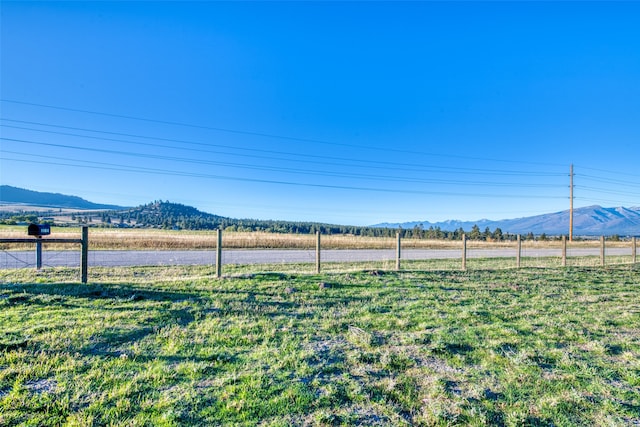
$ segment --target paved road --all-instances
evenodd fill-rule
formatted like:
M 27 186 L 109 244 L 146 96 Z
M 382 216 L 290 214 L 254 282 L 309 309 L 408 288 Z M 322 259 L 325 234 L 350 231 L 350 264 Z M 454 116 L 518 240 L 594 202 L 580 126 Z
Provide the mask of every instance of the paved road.
M 198 265 L 215 264 L 216 251 L 89 251 L 89 266 Z M 290 263 L 315 263 L 315 250 L 225 250 L 222 258 L 223 264 L 267 264 Z M 351 262 L 395 260 L 395 250 L 323 250 L 321 254 L 321 262 Z M 0 269 L 13 268 L 22 268 L 35 266 L 35 251 L 0 251 Z M 407 249 L 402 251 L 401 259 L 406 260 L 447 259 L 461 259 L 461 250 L 433 250 Z M 43 251 L 43 266 L 80 266 L 80 251 Z M 468 249 L 467 258 L 516 258 L 516 249 Z M 523 249 L 522 257 L 561 257 L 561 249 Z M 584 256 L 600 256 L 600 248 L 567 249 L 567 257 Z M 606 250 L 606 256 L 631 255 L 631 248 L 610 248 Z

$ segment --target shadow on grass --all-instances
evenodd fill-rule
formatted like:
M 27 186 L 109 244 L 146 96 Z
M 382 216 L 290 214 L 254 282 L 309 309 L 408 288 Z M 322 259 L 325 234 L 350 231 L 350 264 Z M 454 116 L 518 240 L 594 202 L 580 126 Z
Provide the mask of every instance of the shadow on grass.
M 90 345 L 81 349 L 80 353 L 89 356 L 121 357 L 127 353 L 116 349 L 120 346 L 125 345 L 129 346 L 146 338 L 158 332 L 158 326 L 144 326 L 132 330 L 110 329 L 100 333 L 98 340 Z M 195 320 L 195 316 L 189 310 L 171 310 L 163 314 L 162 325 L 176 325 L 182 327 L 186 327 Z M 165 357 L 156 355 L 135 355 L 136 359 L 145 361 L 150 360 L 165 359 Z M 198 359 L 193 357 L 185 357 L 171 356 L 171 361 L 191 360 Z
M 170 301 L 174 302 L 200 298 L 196 293 L 150 290 L 133 285 L 113 284 L 95 284 L 83 285 L 63 283 L 52 283 L 50 284 L 31 284 L 4 286 L 0 286 L 0 289 L 4 288 L 13 291 L 8 298 L 10 303 L 24 303 L 41 304 L 48 303 L 52 304 L 63 301 L 61 297 L 84 298 L 92 300 L 113 299 L 137 301 L 147 300 L 154 301 Z M 35 296 L 43 296 L 60 297 L 41 301 L 33 298 Z

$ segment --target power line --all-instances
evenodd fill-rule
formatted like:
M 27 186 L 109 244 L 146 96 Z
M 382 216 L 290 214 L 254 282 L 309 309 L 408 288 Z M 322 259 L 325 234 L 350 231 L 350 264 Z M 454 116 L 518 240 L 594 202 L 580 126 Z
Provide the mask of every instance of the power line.
M 615 175 L 621 175 L 633 177 L 640 179 L 640 174 L 636 174 L 617 171 L 614 171 L 597 168 L 592 168 L 588 167 L 580 166 L 580 169 L 590 170 L 600 172 L 602 172 Z
M 541 198 L 545 199 L 554 198 L 565 198 L 557 196 L 542 196 L 515 194 L 497 194 L 444 192 L 366 187 L 352 186 L 297 182 L 240 177 L 189 172 L 162 170 L 158 169 L 126 166 L 101 162 L 78 160 L 72 160 L 82 162 L 82 164 L 39 161 L 11 158 L 2 156 L 1 160 L 37 164 L 43 164 L 83 168 L 110 170 L 170 176 L 177 176 L 248 182 L 294 186 L 349 190 L 358 191 L 430 195 L 457 196 L 491 198 Z M 53 159 L 68 162 L 68 158 L 4 151 L 2 152 L 41 158 Z
M 617 195 L 628 196 L 633 196 L 640 197 L 640 193 L 621 191 L 615 191 L 608 189 L 600 188 L 596 187 L 582 186 L 576 186 L 576 188 L 579 188 L 595 192 L 602 193 Z
M 209 126 L 140 117 L 81 109 L 57 106 L 0 98 L 1 102 L 45 108 L 94 115 L 153 123 L 199 129 L 243 135 L 285 140 L 353 148 L 364 150 L 377 151 L 387 153 L 391 152 L 415 155 L 444 157 L 473 160 L 498 162 L 516 164 L 523 164 L 553 166 L 564 166 L 558 164 L 538 162 L 506 160 L 502 159 L 476 157 L 448 154 L 430 153 L 412 150 L 406 150 L 389 147 L 382 148 L 373 146 L 341 143 L 327 141 L 316 139 L 295 137 L 266 133 Z
M 110 134 L 153 140 L 157 140 L 209 147 L 220 147 L 235 150 L 286 155 L 319 159 L 346 161 L 361 164 L 341 163 L 333 163 L 305 160 L 305 162 L 315 164 L 364 168 L 370 169 L 372 168 L 389 170 L 416 171 L 414 172 L 427 171 L 431 172 L 435 171 L 448 172 L 459 174 L 488 175 L 537 176 L 564 176 L 560 173 L 548 173 L 505 170 L 451 167 L 394 162 L 371 160 L 348 159 L 332 156 L 311 155 L 270 150 L 239 148 L 226 145 L 197 142 L 119 133 L 38 123 L 13 120 L 1 118 L 0 120 L 25 123 L 99 133 Z M 62 132 L 8 125 L 1 125 L 8 128 L 31 131 L 75 137 L 109 141 L 158 148 L 165 148 L 188 151 L 230 155 L 234 156 L 270 160 L 294 161 L 290 159 L 267 156 L 232 153 L 221 151 L 179 147 L 169 145 L 155 144 L 111 138 Z
M 638 203 L 637 201 L 626 200 L 616 199 L 618 200 L 608 199 L 596 198 L 580 197 L 576 197 L 576 200 L 577 199 L 594 203 L 600 203 L 617 204 L 622 206 L 625 205 L 632 205 Z
M 604 183 L 617 184 L 623 185 L 627 187 L 640 187 L 640 183 L 633 183 L 626 180 L 619 180 L 599 177 L 591 175 L 579 174 L 580 178 L 585 178 L 588 180 Z
M 32 141 L 12 138 L 0 137 L 3 140 L 27 144 L 53 147 L 123 156 L 187 163 L 221 166 L 245 169 L 258 170 L 289 173 L 301 175 L 307 175 L 365 179 L 381 181 L 388 181 L 422 183 L 433 183 L 477 186 L 520 187 L 557 188 L 562 186 L 550 184 L 522 184 L 498 182 L 462 181 L 450 180 L 409 178 L 393 176 L 364 174 L 344 173 L 317 171 L 313 171 L 306 169 L 287 168 L 281 167 L 249 165 L 245 164 L 169 156 L 141 153 L 136 153 L 114 150 L 85 147 L 80 147 L 64 144 L 47 143 L 38 141 Z
M 68 126 L 5 118 L 0 118 L 2 121 L 114 136 L 166 142 L 170 144 L 135 141 L 28 127 L 4 125 L 4 127 L 29 132 L 37 132 L 141 146 L 249 158 L 331 166 L 344 166 L 355 168 L 398 170 L 405 172 L 427 172 L 495 176 L 502 175 L 543 177 L 564 176 L 564 173 L 533 172 L 509 170 L 468 168 L 375 160 L 367 160 L 254 148 L 240 147 L 215 143 L 190 141 Z M 430 183 L 474 186 L 559 188 L 559 185 L 546 184 L 481 181 L 469 181 L 449 179 L 425 179 L 375 174 L 320 171 L 309 169 L 269 166 L 154 154 L 111 150 L 6 138 L 1 138 L 8 141 L 108 154 L 169 161 L 288 173 L 306 176 L 321 176 L 399 182 Z M 333 142 L 309 138 L 299 138 L 289 136 L 139 117 L 4 99 L 0 99 L 1 102 L 116 118 L 251 136 L 354 148 L 361 150 L 392 152 L 415 155 L 430 156 L 519 164 L 564 166 L 550 163 L 518 161 L 447 154 L 428 153 L 420 151 Z M 336 186 L 327 184 L 299 183 L 277 180 L 231 177 L 190 172 L 170 171 L 175 175 L 237 180 L 292 185 L 298 185 L 372 191 L 407 192 L 414 194 L 432 194 L 455 195 L 449 192 L 426 192 L 410 190 L 398 190 L 351 186 Z M 584 174 L 578 174 L 584 180 L 640 188 L 640 184 L 607 177 Z M 628 197 L 640 196 L 640 193 L 585 186 L 576 186 L 583 190 Z M 151 168 L 130 167 L 123 165 L 109 164 L 115 170 L 142 173 L 161 173 Z M 638 174 L 586 167 L 580 167 L 581 170 L 589 170 L 611 175 L 640 178 Z M 487 197 L 513 197 L 508 195 L 482 195 L 457 193 L 463 195 Z M 27 161 L 19 159 L 5 159 L 11 161 Z M 192 147 L 178 146 L 174 144 L 184 144 Z M 560 198 L 546 195 L 545 198 Z M 32 154 L 20 153 L 26 157 Z M 222 150 L 212 150 L 213 146 Z M 74 167 L 83 166 L 65 164 Z

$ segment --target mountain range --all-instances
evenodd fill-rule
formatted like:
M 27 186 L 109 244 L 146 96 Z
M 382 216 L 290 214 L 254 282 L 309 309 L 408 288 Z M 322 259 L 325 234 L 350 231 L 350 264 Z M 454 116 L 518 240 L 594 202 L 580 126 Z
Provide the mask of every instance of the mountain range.
M 524 234 L 528 233 L 554 235 L 568 234 L 569 224 L 569 210 L 558 212 L 514 219 L 494 220 L 483 219 L 476 221 L 463 221 L 451 220 L 440 222 L 419 221 L 398 223 L 383 223 L 370 226 L 375 228 L 410 229 L 421 227 L 426 230 L 431 227 L 438 228 L 443 231 L 453 231 L 461 229 L 468 231 L 476 224 L 483 232 L 487 227 L 492 231 L 499 227 L 504 233 L 519 234 Z M 605 235 L 640 236 L 640 207 L 623 207 L 607 208 L 599 206 L 591 206 L 574 209 L 574 235 Z M 85 210 L 103 210 L 118 211 L 130 209 L 122 206 L 99 204 L 93 203 L 79 197 L 54 193 L 38 192 L 0 184 L 0 203 L 26 205 Z M 198 211 L 196 217 L 201 218 L 203 213 Z M 182 218 L 190 216 L 183 213 Z
M 426 221 L 419 221 L 399 223 L 388 223 L 376 224 L 375 227 L 410 229 L 421 225 L 425 230 L 431 227 L 438 228 L 444 231 L 452 231 L 457 229 L 470 230 L 475 224 L 482 230 L 488 227 L 492 230 L 499 228 L 505 233 L 518 234 L 524 234 L 528 233 L 554 235 L 568 234 L 570 210 L 566 210 L 558 212 L 514 219 L 494 220 L 483 219 L 476 221 L 463 221 L 451 220 L 433 223 Z M 624 207 L 606 208 L 596 205 L 574 209 L 574 235 L 629 235 L 636 236 L 640 235 L 640 207 Z

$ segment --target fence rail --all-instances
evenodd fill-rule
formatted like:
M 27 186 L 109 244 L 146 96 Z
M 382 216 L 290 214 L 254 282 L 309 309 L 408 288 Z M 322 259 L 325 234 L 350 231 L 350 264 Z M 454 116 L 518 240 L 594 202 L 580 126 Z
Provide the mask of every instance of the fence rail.
M 320 273 L 323 264 L 334 263 L 385 262 L 387 268 L 400 270 L 404 261 L 450 260 L 450 268 L 468 269 L 468 263 L 479 258 L 501 259 L 503 266 L 520 268 L 533 258 L 555 258 L 553 265 L 566 266 L 573 260 L 589 257 L 599 258 L 599 265 L 606 266 L 608 258 L 621 262 L 635 264 L 637 260 L 637 245 L 635 236 L 627 243 L 616 243 L 616 247 L 607 247 L 605 238 L 601 237 L 599 241 L 588 247 L 573 245 L 563 237 L 560 243 L 543 248 L 530 246 L 519 237 L 511 244 L 500 243 L 493 246 L 485 244 L 478 248 L 476 242 L 468 240 L 464 234 L 457 249 L 413 249 L 411 243 L 407 244 L 408 248 L 403 248 L 403 241 L 398 233 L 395 240 L 395 246 L 387 249 L 323 249 L 320 232 L 315 235 L 315 251 L 312 243 L 308 249 L 274 249 L 252 250 L 224 249 L 223 231 L 218 231 L 216 237 L 209 250 L 172 250 L 168 251 L 144 250 L 89 250 L 89 236 L 87 227 L 83 227 L 81 238 L 0 238 L 0 243 L 23 244 L 36 244 L 36 251 L 0 251 L 0 269 L 33 267 L 35 255 L 35 269 L 42 269 L 44 257 L 46 267 L 75 266 L 79 263 L 71 251 L 59 251 L 49 252 L 43 257 L 42 244 L 80 244 L 80 260 L 81 282 L 87 283 L 89 266 L 98 267 L 161 265 L 215 265 L 215 275 L 222 278 L 224 265 L 292 264 L 297 263 L 315 265 L 315 272 Z

